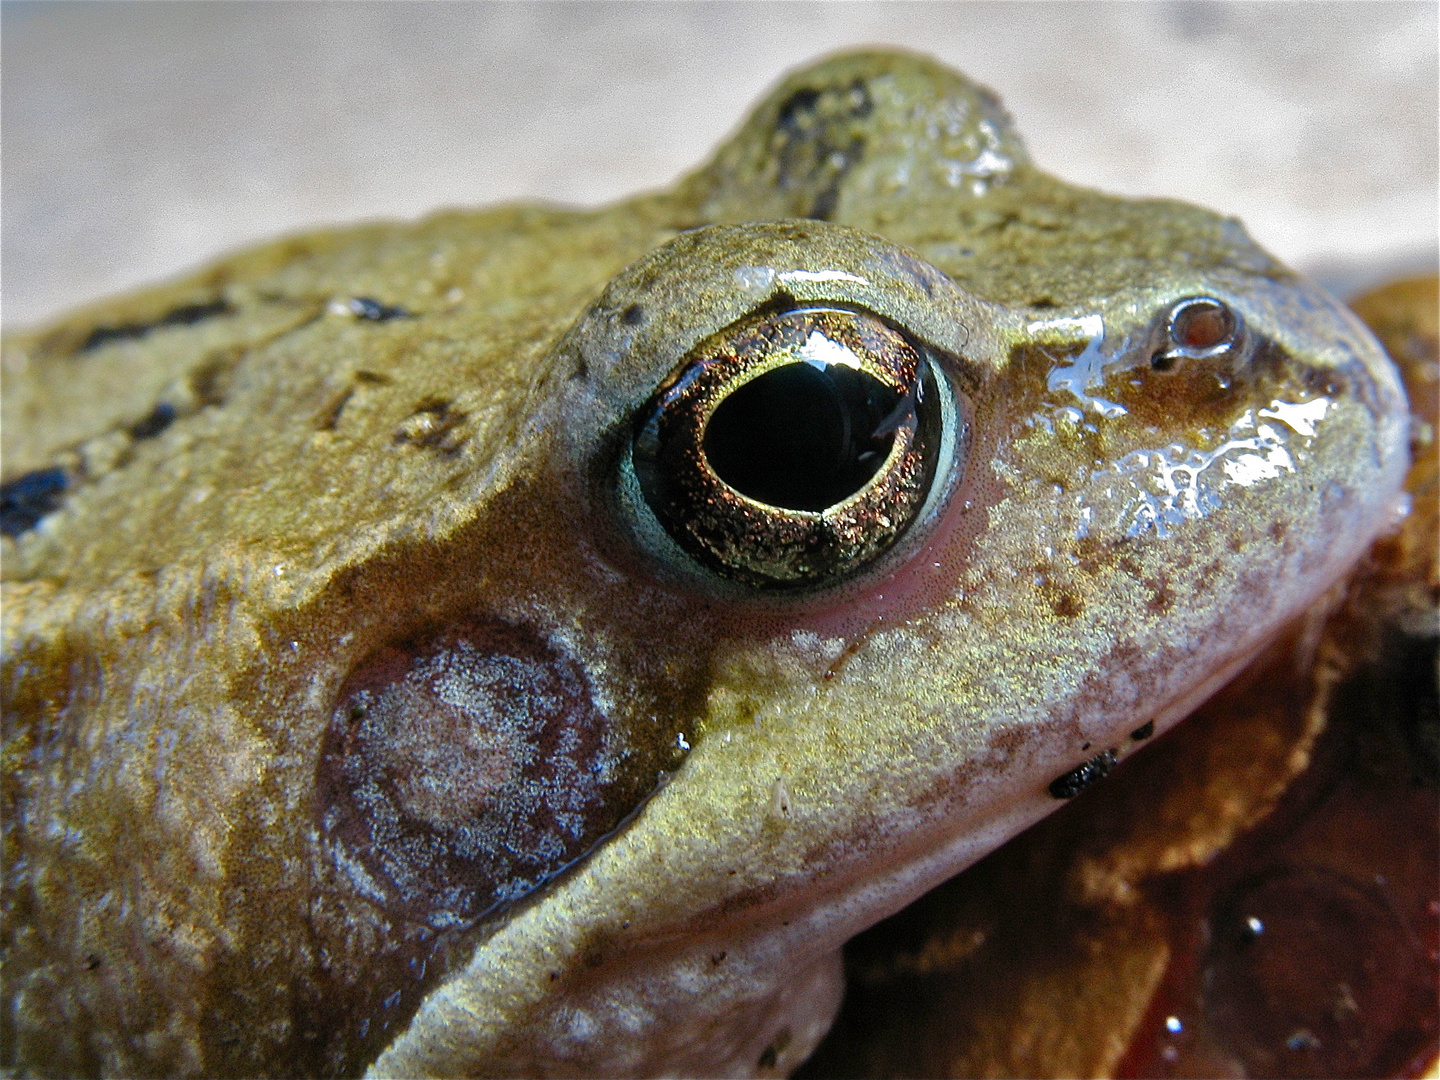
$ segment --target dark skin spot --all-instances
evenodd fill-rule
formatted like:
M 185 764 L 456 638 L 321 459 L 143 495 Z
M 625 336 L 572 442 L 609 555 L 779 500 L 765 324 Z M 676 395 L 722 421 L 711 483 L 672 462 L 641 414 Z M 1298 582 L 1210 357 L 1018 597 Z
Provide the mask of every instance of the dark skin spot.
M 158 435 L 167 429 L 177 417 L 177 412 L 174 406 L 162 401 L 144 418 L 132 425 L 128 432 L 134 440 L 144 440 Z
M 0 535 L 18 536 L 34 528 L 40 520 L 58 508 L 68 484 L 65 472 L 57 467 L 32 471 L 0 486 Z
M 770 1044 L 761 1054 L 756 1065 L 762 1069 L 770 1069 L 776 1066 L 779 1055 L 790 1043 L 792 1036 L 789 1028 L 785 1028 L 778 1032 Z
M 1063 593 L 1054 601 L 1053 608 L 1056 615 L 1067 618 L 1074 618 L 1081 614 L 1084 609 L 1082 602 L 1075 596 L 1069 593 Z
M 234 371 L 244 354 L 243 347 L 218 351 L 205 359 L 187 377 L 191 392 L 202 407 L 222 405 L 228 392 Z
M 341 415 L 346 405 L 354 394 L 354 388 L 348 388 L 333 399 L 331 403 L 317 416 L 315 424 L 317 430 L 324 431 L 332 431 L 336 429 Z
M 136 340 L 145 336 L 154 330 L 167 327 L 192 325 L 214 317 L 232 313 L 234 309 L 223 297 L 209 302 L 181 305 L 170 310 L 157 319 L 146 323 L 131 323 L 96 327 L 86 336 L 78 351 L 87 352 L 117 341 Z
M 781 190 L 809 194 L 809 203 L 802 216 L 828 221 L 837 209 L 840 186 L 848 172 L 862 159 L 865 148 L 865 138 L 858 124 L 872 112 L 873 103 L 863 81 L 857 80 L 848 87 L 806 88 L 796 91 L 779 108 L 776 123 L 778 150 L 777 184 Z
M 376 322 L 386 322 L 394 319 L 410 317 L 410 313 L 404 307 L 387 305 L 371 297 L 353 297 L 347 301 L 346 305 L 352 315 L 359 319 Z
M 1132 732 L 1130 738 L 1134 741 L 1142 741 L 1153 736 L 1155 727 L 1153 720 L 1147 722 L 1143 725 Z
M 1171 609 L 1175 603 L 1175 595 L 1164 582 L 1154 585 L 1152 594 L 1146 602 L 1146 609 L 1155 614 L 1163 614 Z
M 1108 775 L 1118 761 L 1118 750 L 1112 747 L 1052 781 L 1048 788 L 1049 793 L 1056 799 L 1072 799 L 1094 783 Z

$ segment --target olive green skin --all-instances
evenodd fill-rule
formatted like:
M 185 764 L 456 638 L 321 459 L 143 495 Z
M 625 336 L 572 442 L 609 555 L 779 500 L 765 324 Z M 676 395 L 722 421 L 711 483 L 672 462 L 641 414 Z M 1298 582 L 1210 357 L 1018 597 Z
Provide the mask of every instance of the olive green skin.
M 954 73 L 913 55 L 865 53 L 836 57 L 786 79 L 707 166 L 672 188 L 593 212 L 512 206 L 290 238 L 225 260 L 188 280 L 99 305 L 4 344 L 4 476 L 60 465 L 76 478 L 61 507 L 19 538 L 4 538 L 5 1062 L 34 1075 L 757 1075 L 793 1070 L 824 1032 L 838 1003 L 840 945 L 1055 807 L 1048 783 L 1152 718 L 1161 731 L 1224 681 L 1282 625 L 1328 590 L 1395 515 L 1405 464 L 1405 402 L 1388 359 L 1350 315 L 1254 246 L 1237 223 L 1176 202 L 1129 202 L 1067 186 L 1032 167 L 994 96 Z M 614 728 L 643 761 L 673 764 L 680 739 L 694 748 L 635 818 L 564 876 L 454 938 L 390 1015 L 373 1000 L 397 929 L 317 843 L 316 778 L 323 734 L 347 674 L 383 645 L 478 614 L 531 628 L 578 660 Z M 624 493 L 624 442 L 635 413 L 693 344 L 776 298 L 865 307 L 951 358 L 973 433 L 960 486 L 894 552 L 827 590 L 759 598 L 710 577 L 669 548 Z M 1168 303 L 1213 295 L 1239 311 L 1266 358 L 1223 387 L 1212 370 L 1150 371 L 1143 345 Z M 1175 446 L 1215 455 L 1218 499 L 1155 529 L 1131 512 L 1153 480 L 1132 455 Z M 1122 408 L 1107 415 L 1046 381 L 1084 348 L 1097 315 L 1114 362 L 1084 394 Z M 1224 446 L 1248 412 L 1327 399 L 1310 432 L 1274 420 L 1254 463 Z M 370 322 L 336 305 L 358 295 L 405 308 L 410 317 Z M 177 416 L 158 436 L 134 435 L 159 401 Z

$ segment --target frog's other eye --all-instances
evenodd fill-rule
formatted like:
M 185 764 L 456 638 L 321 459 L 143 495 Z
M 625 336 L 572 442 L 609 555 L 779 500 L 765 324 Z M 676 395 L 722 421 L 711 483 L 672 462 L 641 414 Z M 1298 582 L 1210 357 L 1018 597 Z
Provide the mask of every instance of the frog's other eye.
M 768 588 L 821 587 L 852 575 L 887 553 L 923 516 L 939 490 L 949 491 L 965 439 L 955 393 L 933 351 L 870 312 L 847 307 L 818 305 L 758 311 L 701 342 L 683 358 L 636 416 L 630 458 L 643 507 L 674 544 L 705 569 L 731 581 Z
M 1155 370 L 1169 371 L 1178 361 L 1208 359 L 1230 356 L 1240 351 L 1244 335 L 1243 323 L 1238 313 L 1219 300 L 1209 297 L 1190 297 L 1172 304 L 1165 318 L 1162 339 L 1150 363 Z

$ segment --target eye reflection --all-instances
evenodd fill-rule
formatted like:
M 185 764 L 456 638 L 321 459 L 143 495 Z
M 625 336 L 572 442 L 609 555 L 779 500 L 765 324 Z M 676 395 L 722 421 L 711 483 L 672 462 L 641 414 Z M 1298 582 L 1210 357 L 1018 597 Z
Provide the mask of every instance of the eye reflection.
M 918 518 L 932 487 L 945 438 L 945 415 L 955 416 L 953 396 L 943 392 L 928 352 L 901 331 L 869 313 L 838 307 L 811 307 L 751 316 L 698 344 L 662 384 L 638 417 L 631 457 L 639 490 L 657 522 L 688 555 L 725 578 L 767 587 L 818 585 L 845 578 L 886 552 Z
M 836 364 L 798 362 L 774 369 L 741 386 L 718 406 L 706 427 L 702 450 L 714 471 L 729 486 L 757 502 L 792 510 L 821 511 L 855 494 L 874 476 L 888 456 L 897 426 L 914 410 L 914 395 L 898 393 L 864 371 Z

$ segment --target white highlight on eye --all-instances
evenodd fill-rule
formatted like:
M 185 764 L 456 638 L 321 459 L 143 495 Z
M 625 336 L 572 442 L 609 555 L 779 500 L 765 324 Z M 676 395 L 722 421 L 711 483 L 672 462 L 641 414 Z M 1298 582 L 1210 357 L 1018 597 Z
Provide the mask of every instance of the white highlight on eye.
M 860 358 L 846 346 L 828 338 L 818 331 L 812 331 L 806 342 L 798 350 L 799 357 L 806 363 L 821 370 L 830 365 L 839 365 L 858 370 L 862 367 Z
M 803 282 L 850 282 L 865 285 L 872 284 L 866 278 L 847 272 L 835 270 L 816 271 L 792 270 L 779 274 L 779 279 L 782 283 Z

